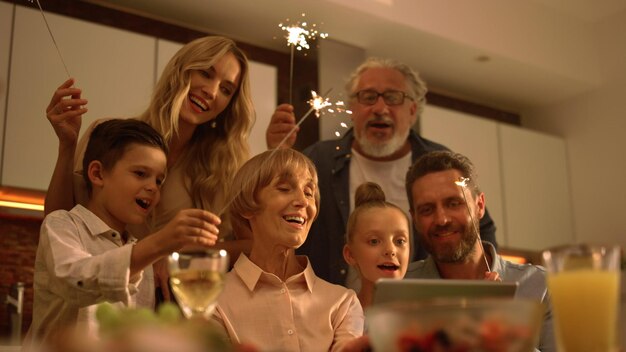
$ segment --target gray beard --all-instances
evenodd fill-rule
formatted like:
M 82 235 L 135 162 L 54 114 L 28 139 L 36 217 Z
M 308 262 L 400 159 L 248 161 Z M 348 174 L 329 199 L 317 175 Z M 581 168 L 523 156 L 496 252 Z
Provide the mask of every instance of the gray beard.
M 379 158 L 386 157 L 390 156 L 401 148 L 407 140 L 409 130 L 407 129 L 403 135 L 395 134 L 389 141 L 382 143 L 372 143 L 366 138 L 361 139 L 359 134 L 355 133 L 355 138 L 357 142 L 361 148 L 362 152 L 367 156 Z

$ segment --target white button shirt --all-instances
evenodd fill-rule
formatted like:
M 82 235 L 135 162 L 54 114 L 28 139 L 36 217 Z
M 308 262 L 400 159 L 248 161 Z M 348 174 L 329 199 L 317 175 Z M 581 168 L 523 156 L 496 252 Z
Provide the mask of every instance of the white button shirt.
M 65 327 L 75 327 L 86 330 L 87 334 L 94 335 L 98 331 L 95 317 L 96 304 L 106 301 L 120 305 L 132 306 L 137 305 L 150 307 L 154 306 L 154 295 L 153 280 L 142 280 L 142 272 L 130 278 L 130 261 L 132 248 L 137 239 L 131 238 L 125 245 L 120 233 L 112 229 L 93 213 L 81 205 L 76 205 L 71 211 L 59 210 L 47 215 L 42 224 L 35 262 L 33 319 L 28 338 L 36 342 L 44 342 Z M 152 270 L 146 270 L 146 275 L 152 275 Z

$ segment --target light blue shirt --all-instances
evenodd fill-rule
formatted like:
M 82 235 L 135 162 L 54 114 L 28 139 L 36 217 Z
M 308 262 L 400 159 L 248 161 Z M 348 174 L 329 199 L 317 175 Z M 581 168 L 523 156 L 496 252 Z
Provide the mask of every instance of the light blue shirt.
M 553 331 L 552 314 L 551 305 L 546 283 L 546 273 L 544 268 L 540 266 L 529 264 L 519 264 L 508 261 L 504 259 L 496 253 L 494 246 L 490 242 L 483 241 L 483 247 L 491 254 L 492 262 L 490 265 L 491 270 L 498 273 L 503 282 L 518 282 L 518 287 L 515 298 L 534 299 L 541 301 L 545 308 L 545 312 L 538 346 L 538 350 L 542 352 L 556 352 L 556 345 Z M 426 259 L 410 263 L 405 278 L 437 279 L 441 277 L 432 256 L 428 256 Z

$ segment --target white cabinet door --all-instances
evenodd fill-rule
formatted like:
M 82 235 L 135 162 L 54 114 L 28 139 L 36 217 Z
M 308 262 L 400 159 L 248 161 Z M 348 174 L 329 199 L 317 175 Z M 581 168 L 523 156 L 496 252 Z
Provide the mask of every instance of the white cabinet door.
M 499 128 L 501 150 L 502 174 L 504 190 L 504 200 L 506 212 L 506 229 L 509 236 L 509 247 L 516 248 L 538 250 L 551 246 L 573 242 L 574 239 L 569 177 L 565 141 L 561 138 L 502 124 Z
M 2 179 L 4 185 L 43 190 L 47 189 L 56 159 L 58 140 L 45 116 L 45 110 L 54 91 L 67 77 L 39 11 L 17 5 L 16 10 L 8 95 Z M 54 14 L 45 13 L 71 75 L 76 78 L 77 86 L 83 89 L 83 97 L 89 100 L 89 111 L 83 119 L 83 131 L 93 120 L 104 117 L 128 117 L 138 115 L 146 108 L 154 82 L 155 62 L 154 58 L 155 42 L 154 38 Z
M 11 41 L 14 5 L 6 2 L 0 2 L 0 117 L 1 121 L 5 121 L 6 101 L 7 91 L 9 83 L 8 81 Z M 0 153 L 3 148 L 4 128 L 4 123 L 0 123 Z M 2 170 L 2 159 L 0 154 L 0 174 Z
M 540 250 L 553 245 L 572 242 L 574 238 L 565 141 L 561 138 L 491 121 L 455 111 L 426 105 L 421 122 L 421 134 L 425 137 L 445 145 L 451 149 L 469 157 L 476 166 L 479 183 L 485 193 L 487 206 L 497 226 L 496 235 L 500 245 L 515 249 Z
M 499 245 L 507 247 L 509 240 L 504 226 L 505 222 L 502 198 L 502 191 L 497 126 L 496 122 L 456 111 L 429 105 L 424 110 L 421 120 L 421 136 L 446 146 L 452 150 L 468 157 L 475 165 L 479 185 L 484 193 L 488 210 L 497 227 L 496 236 Z

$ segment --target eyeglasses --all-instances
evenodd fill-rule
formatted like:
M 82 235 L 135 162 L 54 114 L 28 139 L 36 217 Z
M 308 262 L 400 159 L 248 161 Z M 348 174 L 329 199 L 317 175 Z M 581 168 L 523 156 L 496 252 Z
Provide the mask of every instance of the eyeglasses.
M 395 90 L 388 90 L 382 93 L 372 90 L 361 90 L 355 94 L 358 102 L 365 105 L 374 105 L 378 101 L 378 97 L 382 96 L 384 103 L 390 106 L 399 105 L 404 104 L 405 97 L 413 100 L 413 98 L 404 92 Z

